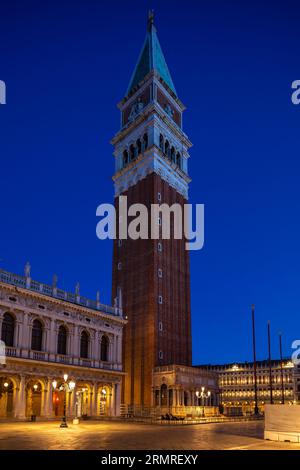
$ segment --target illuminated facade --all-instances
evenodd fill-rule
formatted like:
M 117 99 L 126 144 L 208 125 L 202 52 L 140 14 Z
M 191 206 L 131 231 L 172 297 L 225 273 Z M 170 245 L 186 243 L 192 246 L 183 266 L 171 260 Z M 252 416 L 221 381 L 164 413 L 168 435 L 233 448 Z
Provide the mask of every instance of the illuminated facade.
M 120 412 L 121 382 L 122 376 L 122 330 L 126 322 L 123 318 L 121 309 L 101 304 L 99 300 L 93 301 L 81 296 L 77 285 L 75 294 L 66 292 L 56 287 L 56 278 L 51 286 L 32 280 L 30 276 L 30 268 L 27 264 L 24 277 L 0 270 L 0 326 L 2 346 L 5 342 L 5 356 L 1 355 L 0 372 L 0 418 L 8 417 L 20 419 L 38 416 L 45 418 L 61 417 L 63 413 L 64 392 L 59 390 L 64 374 L 68 374 L 69 380 L 75 383 L 75 389 L 67 391 L 67 415 L 71 417 L 92 416 L 118 416 Z
M 251 362 L 237 363 L 221 365 L 216 365 L 198 366 L 218 373 L 218 377 L 220 401 L 224 408 L 224 412 L 228 414 L 248 414 L 253 412 L 255 395 L 254 390 L 254 369 L 252 361 Z M 269 365 L 268 361 L 257 361 L 257 384 L 258 406 L 262 412 L 265 404 L 270 402 L 270 378 Z M 295 385 L 294 364 L 289 360 L 284 360 L 282 370 L 283 379 L 284 397 L 285 403 L 294 402 L 295 390 Z M 278 404 L 282 403 L 281 364 L 280 360 L 272 360 L 271 364 L 272 376 L 273 402 Z

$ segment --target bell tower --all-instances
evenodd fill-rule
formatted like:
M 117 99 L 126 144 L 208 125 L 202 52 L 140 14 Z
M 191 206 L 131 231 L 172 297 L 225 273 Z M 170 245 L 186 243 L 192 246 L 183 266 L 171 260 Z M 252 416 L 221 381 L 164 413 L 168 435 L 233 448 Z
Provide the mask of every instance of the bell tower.
M 174 239 L 171 235 L 171 239 L 114 240 L 113 264 L 112 297 L 116 298 L 122 291 L 122 305 L 128 320 L 124 333 L 123 354 L 124 370 L 127 374 L 124 380 L 122 402 L 129 405 L 152 406 L 154 402 L 152 387 L 153 367 L 171 364 L 191 365 L 190 285 L 189 256 L 185 248 L 185 240 Z M 149 14 L 146 37 L 124 99 L 118 104 L 121 114 L 121 128 L 112 140 L 115 160 L 115 173 L 113 177 L 115 192 L 115 205 L 118 214 L 119 196 L 127 196 L 128 208 L 131 204 L 142 203 L 150 210 L 151 204 L 178 204 L 182 206 L 187 203 L 189 182 L 188 169 L 189 150 L 191 143 L 182 128 L 182 115 L 185 108 L 178 96 L 159 42 L 153 20 L 153 13 Z

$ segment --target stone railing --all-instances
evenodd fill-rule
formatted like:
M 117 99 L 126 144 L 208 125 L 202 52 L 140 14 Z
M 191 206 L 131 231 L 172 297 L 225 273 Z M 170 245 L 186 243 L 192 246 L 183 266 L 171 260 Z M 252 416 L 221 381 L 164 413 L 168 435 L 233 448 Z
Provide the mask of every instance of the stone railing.
M 105 304 L 103 304 L 98 301 L 89 299 L 85 297 L 59 289 L 57 287 L 48 285 L 31 279 L 31 278 L 14 274 L 0 269 L 0 282 L 12 285 L 26 289 L 48 296 L 72 303 L 108 314 L 123 317 L 122 309 Z
M 6 347 L 6 356 L 9 358 L 19 358 L 32 360 L 42 362 L 65 364 L 96 369 L 122 371 L 122 364 L 114 362 L 105 362 L 98 360 L 90 358 L 81 358 L 72 356 L 57 354 L 41 351 L 27 350 L 20 348 L 10 347 Z

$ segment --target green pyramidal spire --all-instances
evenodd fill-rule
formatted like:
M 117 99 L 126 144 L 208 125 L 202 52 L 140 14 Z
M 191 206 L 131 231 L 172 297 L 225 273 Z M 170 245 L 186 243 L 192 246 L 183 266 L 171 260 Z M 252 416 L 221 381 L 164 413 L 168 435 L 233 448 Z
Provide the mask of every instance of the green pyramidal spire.
M 177 95 L 169 70 L 160 45 L 157 35 L 156 29 L 154 25 L 154 17 L 153 12 L 149 12 L 147 33 L 146 38 L 133 74 L 128 87 L 126 95 L 127 95 L 140 83 L 151 70 L 155 70 L 173 92 Z

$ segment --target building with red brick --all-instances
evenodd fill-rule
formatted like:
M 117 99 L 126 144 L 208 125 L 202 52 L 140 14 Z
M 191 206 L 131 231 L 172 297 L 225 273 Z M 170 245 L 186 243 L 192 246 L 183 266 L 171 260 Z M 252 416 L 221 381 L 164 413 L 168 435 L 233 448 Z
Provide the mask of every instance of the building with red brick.
M 123 390 L 123 403 L 128 405 L 151 406 L 155 404 L 155 392 L 153 384 L 153 368 L 171 365 L 191 366 L 191 322 L 189 253 L 185 247 L 186 239 L 175 239 L 171 232 L 171 239 L 163 239 L 160 229 L 160 239 L 116 239 L 114 243 L 112 297 L 117 299 L 122 291 L 122 306 L 128 320 L 124 333 L 123 350 L 124 369 L 126 374 Z M 189 149 L 192 145 L 182 127 L 182 115 L 185 108 L 178 96 L 162 51 L 153 22 L 153 15 L 150 15 L 144 44 L 124 98 L 119 104 L 121 115 L 121 128 L 112 140 L 115 159 L 115 173 L 113 177 L 115 188 L 115 206 L 118 214 L 119 196 L 127 196 L 128 207 L 133 204 L 142 203 L 150 210 L 151 204 L 179 204 L 182 208 L 188 199 L 188 188 L 190 181 L 188 170 Z M 170 392 L 170 402 L 175 400 Z M 161 225 L 160 217 L 156 222 Z M 171 218 L 172 222 L 171 230 L 175 221 Z

